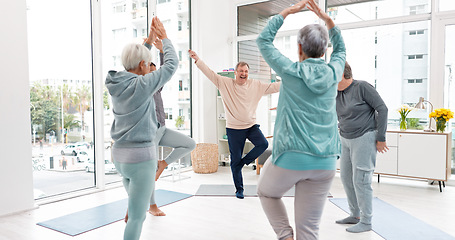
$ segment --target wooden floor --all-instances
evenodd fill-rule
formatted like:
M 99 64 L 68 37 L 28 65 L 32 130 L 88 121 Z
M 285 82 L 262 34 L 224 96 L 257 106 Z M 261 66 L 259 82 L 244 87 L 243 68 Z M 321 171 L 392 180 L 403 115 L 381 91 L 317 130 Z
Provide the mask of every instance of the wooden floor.
M 241 200 L 231 197 L 193 197 L 161 208 L 168 215 L 164 217 L 155 217 L 148 214 L 143 226 L 141 239 L 146 240 L 150 239 L 169 240 L 183 239 L 188 240 L 222 239 L 231 240 L 253 240 L 276 239 L 275 235 L 270 226 L 263 212 L 258 197 L 252 197 Z M 57 202 L 41 205 L 37 209 L 23 213 L 0 218 L 0 239 L 15 240 L 51 240 L 56 239 L 61 240 L 70 239 L 77 240 L 122 239 L 125 223 L 120 221 L 80 235 L 73 237 L 36 225 L 36 223 L 90 208 L 125 198 L 126 194 L 124 188 L 118 187 L 100 192 Z M 453 225 L 455 218 L 455 187 L 447 186 L 441 194 L 437 185 L 431 185 L 423 181 L 381 177 L 381 183 L 373 182 L 375 196 L 428 223 L 454 236 L 455 232 Z M 232 180 L 229 167 L 220 167 L 217 173 L 211 174 L 196 174 L 191 171 L 181 174 L 192 177 L 181 181 L 171 182 L 169 177 L 160 179 L 157 183 L 157 189 L 164 189 L 193 194 L 197 191 L 200 184 L 231 184 Z M 320 228 L 320 239 L 333 240 L 352 240 L 383 239 L 372 231 L 364 233 L 352 234 L 345 231 L 345 226 L 333 223 L 335 220 L 345 217 L 345 213 L 327 200 Z M 336 198 L 346 197 L 338 173 L 332 185 L 331 194 Z M 243 168 L 244 184 L 257 184 L 258 177 L 255 171 L 250 168 Z M 291 221 L 293 217 L 293 198 L 288 197 L 284 199 Z

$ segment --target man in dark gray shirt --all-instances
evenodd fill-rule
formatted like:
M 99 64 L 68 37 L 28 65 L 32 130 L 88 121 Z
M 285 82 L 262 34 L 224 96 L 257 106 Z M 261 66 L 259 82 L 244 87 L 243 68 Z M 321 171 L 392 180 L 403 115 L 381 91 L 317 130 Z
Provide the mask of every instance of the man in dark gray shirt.
M 351 68 L 346 61 L 345 70 L 342 79 L 338 86 L 338 94 L 336 100 L 336 110 L 337 112 L 342 146 L 340 164 L 340 175 L 346 193 L 351 214 L 349 217 L 336 221 L 336 223 L 343 224 L 357 224 L 346 229 L 349 232 L 355 233 L 368 231 L 372 229 L 371 221 L 372 217 L 372 205 L 373 191 L 371 185 L 371 181 L 376 161 L 376 152 L 385 153 L 388 149 L 386 142 L 385 135 L 387 127 L 387 119 L 388 111 L 387 107 L 375 88 L 365 81 L 353 80 Z

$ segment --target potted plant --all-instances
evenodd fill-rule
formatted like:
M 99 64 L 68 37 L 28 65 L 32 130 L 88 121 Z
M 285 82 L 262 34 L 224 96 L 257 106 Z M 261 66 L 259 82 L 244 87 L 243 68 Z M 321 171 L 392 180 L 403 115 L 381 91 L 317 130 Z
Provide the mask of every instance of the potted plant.
M 184 116 L 178 116 L 175 121 L 175 126 L 179 129 L 181 129 L 184 124 Z

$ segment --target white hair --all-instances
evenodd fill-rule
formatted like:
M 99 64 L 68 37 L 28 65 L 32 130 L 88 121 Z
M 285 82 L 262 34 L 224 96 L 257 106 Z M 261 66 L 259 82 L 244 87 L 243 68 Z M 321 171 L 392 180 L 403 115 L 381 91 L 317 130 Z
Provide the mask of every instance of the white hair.
M 152 58 L 149 50 L 144 46 L 140 44 L 139 44 L 132 43 L 125 46 L 122 52 L 122 56 L 121 56 L 123 67 L 124 65 L 125 70 L 130 71 L 128 70 L 134 69 L 138 67 L 140 62 L 144 60 L 144 64 L 150 63 Z
M 303 51 L 308 57 L 313 58 L 318 58 L 322 56 L 326 51 L 329 38 L 328 33 L 325 27 L 324 27 L 319 24 L 311 24 L 306 26 L 299 30 L 297 42 L 301 45 Z

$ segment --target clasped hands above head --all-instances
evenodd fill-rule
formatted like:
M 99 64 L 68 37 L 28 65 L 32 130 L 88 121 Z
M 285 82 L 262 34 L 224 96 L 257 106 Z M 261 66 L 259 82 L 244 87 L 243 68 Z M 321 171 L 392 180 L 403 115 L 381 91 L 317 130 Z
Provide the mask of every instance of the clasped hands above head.
M 157 16 L 153 17 L 152 22 L 150 28 L 150 32 L 148 37 L 146 40 L 147 43 L 150 44 L 154 43 L 158 40 L 162 40 L 166 38 L 167 38 L 166 30 L 165 30 L 164 26 Z

